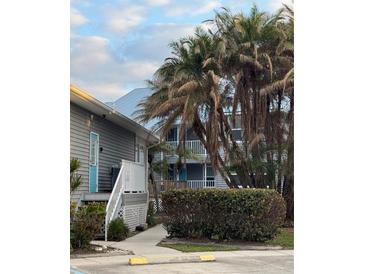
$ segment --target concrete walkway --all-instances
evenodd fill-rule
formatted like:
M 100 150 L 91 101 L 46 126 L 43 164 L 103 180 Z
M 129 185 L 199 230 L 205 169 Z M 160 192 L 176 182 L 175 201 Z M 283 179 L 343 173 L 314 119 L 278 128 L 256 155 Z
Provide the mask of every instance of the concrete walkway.
M 135 255 L 152 255 L 156 254 L 171 255 L 181 254 L 182 252 L 173 249 L 161 247 L 156 246 L 161 240 L 167 236 L 167 232 L 160 224 L 136 235 L 127 239 L 123 241 L 118 242 L 106 241 L 108 242 L 102 241 L 93 241 L 92 244 L 104 245 L 115 248 L 133 251 Z

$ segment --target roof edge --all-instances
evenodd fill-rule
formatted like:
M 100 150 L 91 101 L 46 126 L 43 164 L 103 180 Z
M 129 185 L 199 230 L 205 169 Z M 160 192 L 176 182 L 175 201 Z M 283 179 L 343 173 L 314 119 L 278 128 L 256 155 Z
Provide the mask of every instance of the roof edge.
M 108 113 L 114 114 L 115 115 L 120 119 L 124 120 L 126 122 L 133 128 L 137 131 L 141 131 L 146 135 L 141 137 L 145 137 L 147 141 L 158 141 L 159 139 L 158 137 L 154 135 L 152 131 L 149 130 L 135 121 L 124 115 L 92 96 L 86 91 L 72 84 L 70 84 L 70 91 L 77 96 L 93 104 L 98 107 L 102 108 Z M 147 137 L 152 137 L 152 140 L 148 140 L 151 139 Z M 78 104 L 76 103 L 78 102 L 73 102 L 74 103 Z M 71 102 L 72 98 L 70 98 Z

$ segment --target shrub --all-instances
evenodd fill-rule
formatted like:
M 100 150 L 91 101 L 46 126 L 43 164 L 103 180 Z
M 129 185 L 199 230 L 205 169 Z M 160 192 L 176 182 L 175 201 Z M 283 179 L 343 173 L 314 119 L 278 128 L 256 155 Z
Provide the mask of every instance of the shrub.
M 148 227 L 151 227 L 156 225 L 156 221 L 154 216 L 152 215 L 147 215 L 146 224 L 147 222 Z
M 93 240 L 97 234 L 101 232 L 101 229 L 104 221 L 105 215 L 105 205 L 102 203 L 98 203 L 94 202 L 80 207 L 77 211 L 73 213 L 73 216 L 71 224 L 71 244 L 73 248 L 83 248 L 89 245 L 91 240 Z
M 125 224 L 122 218 L 116 218 L 109 223 L 108 230 L 108 240 L 111 241 L 120 241 L 126 239 L 128 235 L 129 231 L 128 227 Z
M 70 217 L 71 223 L 76 213 L 76 210 L 77 206 L 76 202 L 70 202 Z
M 81 162 L 76 158 L 72 158 L 70 161 L 70 193 L 72 193 L 74 191 L 81 185 L 82 181 L 81 175 L 78 175 L 77 173 L 81 165 Z
M 72 226 L 73 220 L 76 213 L 76 209 L 77 205 L 75 202 L 71 202 L 70 205 L 70 251 L 73 251 L 73 247 L 72 244 L 74 240 L 74 234 Z
M 192 238 L 199 237 L 214 239 L 239 239 L 251 241 L 265 241 L 274 237 L 285 218 L 285 203 L 283 198 L 274 190 L 262 189 L 231 189 L 227 190 L 211 189 L 194 190 L 190 189 L 185 189 L 181 190 L 175 190 L 162 193 L 162 204 L 166 217 L 164 224 L 171 237 L 188 237 Z

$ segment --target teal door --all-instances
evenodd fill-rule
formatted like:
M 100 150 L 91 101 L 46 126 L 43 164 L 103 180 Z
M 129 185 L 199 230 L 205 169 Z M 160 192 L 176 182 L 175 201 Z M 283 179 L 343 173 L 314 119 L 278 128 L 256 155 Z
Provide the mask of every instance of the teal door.
M 184 167 L 180 169 L 179 176 L 179 181 L 186 181 L 187 179 L 187 172 L 186 167 L 185 169 Z
M 90 133 L 90 137 L 89 166 L 89 192 L 97 192 L 98 190 L 98 183 L 97 185 L 98 179 L 98 169 L 99 161 L 98 157 L 99 155 L 99 135 L 93 132 Z

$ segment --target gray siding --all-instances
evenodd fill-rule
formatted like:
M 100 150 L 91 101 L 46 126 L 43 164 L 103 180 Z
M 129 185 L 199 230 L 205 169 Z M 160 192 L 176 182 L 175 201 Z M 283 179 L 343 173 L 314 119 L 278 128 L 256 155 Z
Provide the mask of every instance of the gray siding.
M 71 103 L 70 108 L 71 109 L 70 116 L 70 157 L 77 157 L 81 162 L 81 167 L 79 173 L 83 177 L 83 182 L 79 189 L 74 193 L 72 199 L 77 201 L 80 197 L 81 193 L 89 191 L 88 178 L 89 146 L 89 135 L 91 131 L 99 134 L 99 145 L 103 150 L 99 152 L 98 188 L 99 192 L 111 192 L 111 179 L 110 170 L 113 165 L 119 165 L 121 160 L 124 159 L 134 161 L 135 134 L 117 125 L 94 114 L 92 120 L 89 118 L 92 113 L 76 105 Z
M 104 149 L 99 153 L 99 174 L 98 178 L 99 188 L 98 187 L 99 192 L 111 192 L 111 179 L 110 170 L 112 166 L 120 164 L 121 159 L 125 159 L 130 161 L 134 161 L 135 155 L 134 151 L 135 143 L 135 134 L 108 121 L 96 115 L 93 122 L 90 130 L 100 135 L 99 136 L 100 147 Z
M 89 176 L 88 175 L 89 148 L 89 133 L 90 133 L 88 124 L 89 116 L 88 112 L 72 104 L 70 106 L 70 158 L 77 158 L 80 160 L 81 166 L 78 172 L 78 174 L 82 176 L 82 183 L 78 189 L 74 192 L 71 198 L 73 201 L 77 201 L 80 197 L 81 193 L 88 192 L 89 188 L 88 183 Z
M 147 194 L 148 193 L 126 193 L 122 194 L 122 204 L 123 206 L 127 205 L 131 205 L 146 204 L 148 199 Z

